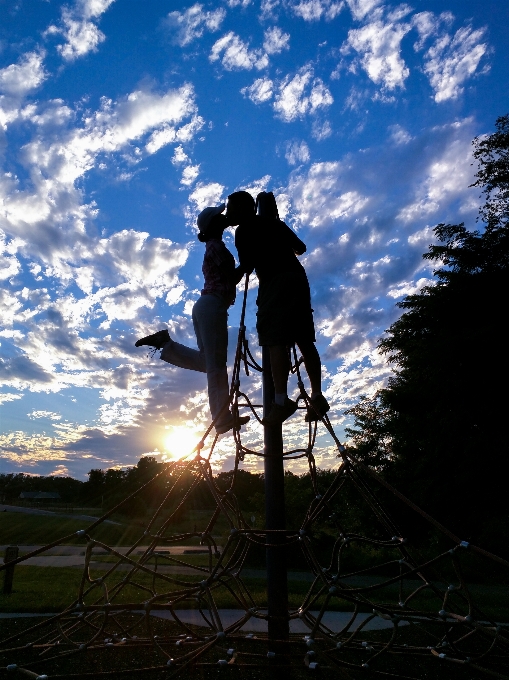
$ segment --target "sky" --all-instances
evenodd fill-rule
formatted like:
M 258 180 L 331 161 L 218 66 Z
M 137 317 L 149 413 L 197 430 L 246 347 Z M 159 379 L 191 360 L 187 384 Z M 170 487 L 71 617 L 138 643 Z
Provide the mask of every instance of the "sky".
M 196 240 L 195 216 L 206 206 L 219 204 L 234 190 L 274 191 L 281 216 L 308 246 L 302 258 L 311 286 L 318 347 L 324 366 L 324 388 L 339 437 L 348 421 L 344 410 L 383 386 L 392 371 L 376 344 L 401 311 L 395 304 L 433 280 L 433 266 L 421 258 L 434 238 L 433 227 L 440 222 L 460 223 L 475 230 L 480 191 L 473 187 L 472 138 L 493 132 L 496 118 L 509 112 L 508 3 L 504 0 L 415 0 L 410 4 L 375 0 L 220 0 L 210 3 L 122 0 L 0 0 L 0 383 L 0 472 L 74 476 L 85 480 L 89 469 L 130 466 L 147 453 L 168 461 L 189 451 L 209 423 L 205 375 L 172 367 L 133 345 L 138 338 L 166 327 L 175 339 L 195 347 L 190 310 L 201 292 L 203 245 Z M 212 460 L 216 470 L 230 469 L 233 459 L 232 436 L 224 436 Z M 285 425 L 285 443 L 292 447 L 305 439 L 302 411 Z M 252 351 L 258 351 L 255 329 L 256 280 L 251 282 L 247 321 Z M 330 440 L 321 431 L 316 461 L 322 467 L 334 466 L 335 456 Z M 230 367 L 239 323 L 241 295 L 229 315 Z M 244 435 L 247 445 L 261 448 L 262 428 L 249 424 Z M 242 387 L 259 404 L 259 375 L 242 378 Z M 260 458 L 245 458 L 245 469 L 260 470 Z M 236 256 L 231 229 L 224 238 Z M 288 464 L 295 473 L 304 470 L 302 462 Z

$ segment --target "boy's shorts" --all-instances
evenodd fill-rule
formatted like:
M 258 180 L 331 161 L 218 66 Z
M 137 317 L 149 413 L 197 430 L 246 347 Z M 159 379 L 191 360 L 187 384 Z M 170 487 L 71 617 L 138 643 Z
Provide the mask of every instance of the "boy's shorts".
M 287 345 L 302 342 L 315 342 L 315 332 L 309 285 L 306 274 L 301 272 L 282 273 L 260 284 L 257 301 L 258 310 L 257 315 L 257 328 L 260 346 Z

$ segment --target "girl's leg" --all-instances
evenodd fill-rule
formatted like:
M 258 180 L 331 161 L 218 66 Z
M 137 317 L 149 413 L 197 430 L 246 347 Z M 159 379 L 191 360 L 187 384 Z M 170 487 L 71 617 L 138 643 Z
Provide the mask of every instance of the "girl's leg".
M 214 295 L 202 295 L 193 308 L 193 321 L 200 351 L 204 355 L 207 377 L 209 403 L 212 419 L 218 418 L 216 425 L 220 426 L 229 420 L 231 416 L 228 405 L 229 389 L 227 369 L 227 351 L 228 341 L 227 318 L 227 305 L 222 299 Z
M 198 350 L 187 347 L 170 339 L 163 347 L 160 358 L 169 363 L 178 367 L 201 372 L 206 372 L 205 355 Z

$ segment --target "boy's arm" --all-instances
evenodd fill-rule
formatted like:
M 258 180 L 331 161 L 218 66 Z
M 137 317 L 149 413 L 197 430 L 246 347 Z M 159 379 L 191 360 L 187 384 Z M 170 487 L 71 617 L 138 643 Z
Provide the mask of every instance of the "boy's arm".
M 249 240 L 246 236 L 245 230 L 243 230 L 239 225 L 235 233 L 235 244 L 237 251 L 240 265 L 236 270 L 236 275 L 239 270 L 243 270 L 239 277 L 239 282 L 244 273 L 251 274 L 255 267 L 252 256 L 253 248 L 250 247 Z
M 283 222 L 283 224 L 286 229 L 286 235 L 289 240 L 292 249 L 296 255 L 301 255 L 305 253 L 307 249 L 305 244 L 295 233 L 290 227 Z

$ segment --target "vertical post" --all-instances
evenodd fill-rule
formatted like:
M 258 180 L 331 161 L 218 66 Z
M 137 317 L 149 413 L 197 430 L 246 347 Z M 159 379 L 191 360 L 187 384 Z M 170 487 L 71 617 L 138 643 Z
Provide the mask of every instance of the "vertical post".
M 5 569 L 4 574 L 4 579 L 3 594 L 11 594 L 12 590 L 14 571 L 15 565 L 11 565 Z M 4 559 L 4 563 L 10 562 L 18 558 L 19 552 L 18 546 L 8 546 L 5 551 Z
M 286 653 L 286 642 L 289 638 L 287 570 L 285 549 L 278 546 L 285 542 L 285 535 L 267 534 L 266 564 L 267 568 L 268 626 L 269 650 L 277 654 Z M 277 426 L 264 426 L 264 463 L 266 526 L 267 530 L 285 530 L 285 505 L 282 425 Z M 263 408 L 264 416 L 269 413 L 274 397 L 274 389 L 271 371 L 269 348 L 264 346 L 262 350 L 263 384 Z

